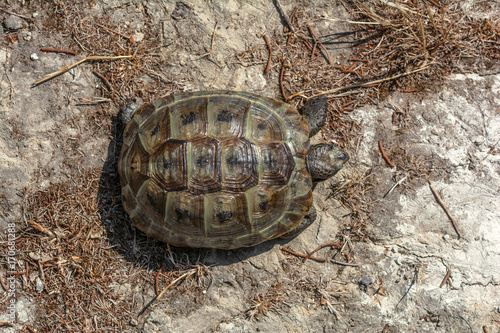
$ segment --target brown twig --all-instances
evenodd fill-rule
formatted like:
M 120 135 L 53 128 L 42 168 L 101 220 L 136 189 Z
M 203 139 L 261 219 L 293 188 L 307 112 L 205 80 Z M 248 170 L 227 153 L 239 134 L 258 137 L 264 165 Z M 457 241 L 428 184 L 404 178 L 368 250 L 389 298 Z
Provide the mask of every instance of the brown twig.
M 215 38 L 216 29 L 217 29 L 219 22 L 220 21 L 217 21 L 214 27 L 213 33 L 212 36 L 211 43 L 210 54 L 213 54 L 213 50 Z
M 303 258 L 307 257 L 307 255 L 296 252 L 290 249 L 284 247 L 280 249 L 284 252 L 286 252 L 296 256 Z M 321 258 L 310 256 L 308 259 L 314 260 L 320 262 L 325 262 L 329 259 L 325 258 Z
M 440 5 L 433 0 L 427 0 L 436 6 L 441 9 L 445 8 L 445 6 Z
M 389 326 L 389 324 L 385 324 L 385 325 L 381 333 L 385 333 Z
M 440 288 L 442 288 L 448 281 L 450 277 L 451 271 L 447 266 L 447 272 L 442 282 L 439 287 Z
M 14 15 L 24 19 L 30 22 L 31 22 L 35 21 L 31 18 L 23 15 L 8 11 L 8 10 L 1 8 L 0 9 L 0 10 L 10 15 Z
M 285 65 L 286 61 L 286 59 L 284 59 L 282 65 L 279 82 L 280 89 L 282 94 L 285 101 L 289 101 L 289 99 L 286 94 L 285 91 L 283 84 L 284 76 L 286 69 Z
M 25 261 L 25 278 L 28 279 L 29 277 L 29 265 L 27 261 Z
M 328 64 L 331 65 L 333 64 L 332 60 L 327 49 L 326 48 L 321 42 L 308 22 L 306 24 L 310 33 L 313 37 L 315 42 L 315 44 L 313 47 L 313 54 L 316 45 L 319 45 L 320 49 L 321 49 L 323 54 L 327 60 Z
M 40 277 L 41 279 L 44 283 L 45 286 L 45 275 L 41 261 L 37 261 L 39 270 L 40 270 Z
M 89 56 L 68 66 L 67 66 L 60 70 L 47 75 L 41 79 L 36 80 L 32 86 L 36 86 L 47 81 L 68 71 L 72 68 L 73 68 L 87 61 L 111 60 L 129 58 L 133 57 L 130 55 L 126 55 L 122 56 Z
M 308 41 L 304 40 L 303 41 L 304 45 L 310 50 L 308 51 L 312 51 L 314 55 L 320 55 L 319 51 L 316 49 L 313 50 L 313 48 L 309 43 Z
M 96 23 L 94 24 L 104 29 L 114 33 L 127 39 L 131 41 L 133 45 L 134 43 L 135 45 L 135 41 L 132 35 L 128 36 L 117 31 L 109 28 L 105 26 L 98 23 Z
M 313 46 L 310 58 L 313 59 L 314 56 L 316 52 L 316 49 L 318 44 L 316 41 Z
M 142 315 L 153 302 L 161 298 L 168 289 L 169 289 L 175 284 L 181 280 L 187 278 L 195 273 L 196 273 L 196 269 L 191 269 L 191 270 L 182 275 L 171 282 L 168 286 L 163 289 L 161 293 L 160 293 L 154 298 L 139 312 L 138 317 Z
M 351 263 L 350 264 L 350 259 L 349 255 L 345 252 L 342 253 L 346 256 L 347 262 L 343 262 L 334 260 L 333 259 L 323 258 L 313 257 L 312 254 L 325 247 L 330 246 L 334 247 L 333 246 L 337 247 L 341 252 L 342 248 L 338 243 L 331 242 L 320 245 L 318 248 L 307 254 L 302 254 L 294 251 L 287 248 L 281 248 L 282 251 L 303 258 L 303 262 L 304 262 L 308 259 L 314 260 L 320 262 L 325 262 L 329 260 L 330 262 L 341 265 L 347 266 L 351 266 L 356 267 L 360 266 L 359 264 Z
M 316 252 L 325 247 L 331 246 L 332 247 L 336 247 L 339 249 L 341 249 L 341 245 L 337 243 L 333 242 L 329 242 L 321 245 L 311 252 L 306 255 L 303 260 L 304 263 L 307 259 L 308 259 Z
M 284 11 L 279 1 L 280 0 L 274 0 L 276 6 L 280 14 L 284 20 L 286 24 L 292 33 L 295 33 L 295 30 L 292 25 L 290 20 Z
M 111 99 L 107 98 L 98 98 L 95 100 L 90 100 L 85 98 L 81 98 L 82 102 L 77 103 L 76 105 L 93 105 L 103 103 L 107 103 L 112 101 Z
M 111 84 L 103 75 L 98 72 L 94 70 L 92 70 L 93 73 L 101 79 L 110 90 L 113 94 L 114 92 L 114 90 Z
M 265 68 L 264 73 L 267 73 L 269 71 L 271 63 L 272 57 L 272 48 L 268 38 L 267 35 L 264 34 L 263 37 L 267 46 L 269 51 L 269 55 L 266 67 Z
M 463 232 L 462 231 L 457 224 L 455 220 L 449 211 L 447 207 L 441 198 L 436 190 L 433 186 L 429 180 L 429 184 L 430 188 L 436 199 L 445 211 L 445 212 L 451 221 L 454 228 L 457 234 L 459 239 L 464 236 Z
M 33 221 L 28 221 L 29 224 L 35 229 L 45 234 L 50 237 L 54 238 L 55 236 L 53 233 L 53 232 L 46 228 Z
M 289 17 L 290 22 L 293 22 L 294 20 L 294 15 L 296 14 L 297 8 L 296 6 L 292 11 L 292 12 Z M 289 46 L 291 39 L 293 35 L 294 34 L 288 34 L 287 40 L 286 42 L 286 46 Z
M 500 139 L 498 140 L 497 141 L 492 147 L 491 146 L 487 153 L 485 157 L 482 159 L 480 163 L 481 163 L 494 151 L 496 146 L 500 141 Z
M 330 259 L 330 262 L 340 265 L 345 266 L 347 266 L 358 267 L 362 265 L 348 262 L 335 261 L 337 260 Z
M 426 69 L 434 63 L 429 63 L 416 69 L 403 73 L 386 78 L 367 82 L 363 83 L 350 85 L 331 89 L 314 95 L 306 98 L 309 99 L 314 98 L 320 96 L 330 94 L 341 90 L 345 90 L 362 87 L 368 87 L 376 85 L 385 82 L 416 73 Z
M 159 294 L 159 277 L 161 273 L 162 269 L 161 267 L 155 276 L 155 295 L 158 296 Z
M 2 287 L 5 291 L 8 291 L 8 289 L 4 283 L 3 279 L 2 279 L 0 275 L 0 283 Z
M 73 55 L 77 55 L 77 53 L 73 51 L 69 50 L 62 49 L 46 48 L 41 48 L 40 50 L 43 52 L 47 52 L 64 53 Z
M 29 332 L 32 333 L 36 333 L 36 331 L 29 325 L 26 326 L 26 327 Z
M 381 152 L 382 156 L 389 166 L 393 168 L 396 166 L 393 164 L 385 153 L 381 140 L 378 141 L 379 145 L 379 148 Z

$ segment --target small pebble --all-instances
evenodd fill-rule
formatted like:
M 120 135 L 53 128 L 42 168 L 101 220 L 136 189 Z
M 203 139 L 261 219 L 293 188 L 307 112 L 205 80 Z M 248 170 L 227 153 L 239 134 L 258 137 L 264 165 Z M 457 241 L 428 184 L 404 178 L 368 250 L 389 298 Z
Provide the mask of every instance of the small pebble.
M 187 18 L 190 12 L 190 8 L 185 4 L 181 2 L 177 2 L 174 10 L 171 15 L 172 18 L 176 20 L 179 20 Z
M 373 284 L 373 280 L 370 276 L 364 275 L 359 278 L 358 283 L 359 288 L 364 292 L 366 292 L 369 285 Z
M 451 238 L 450 237 L 448 234 L 445 234 L 443 237 L 444 240 L 447 241 Z
M 37 293 L 41 293 L 43 291 L 44 287 L 44 282 L 38 277 L 36 277 L 35 282 L 35 289 Z
M 145 35 L 143 34 L 145 33 L 136 32 L 133 36 L 133 38 L 135 42 L 139 42 L 143 40 Z
M 4 27 L 8 30 L 15 30 L 13 31 L 23 28 L 24 24 L 24 22 L 21 18 L 14 15 L 12 15 L 5 18 L 3 23 Z
M 39 58 L 37 54 L 36 53 L 32 53 L 30 56 L 30 59 L 33 61 L 40 59 Z
M 222 331 L 230 331 L 234 329 L 235 325 L 232 323 L 220 323 L 219 325 L 219 329 Z

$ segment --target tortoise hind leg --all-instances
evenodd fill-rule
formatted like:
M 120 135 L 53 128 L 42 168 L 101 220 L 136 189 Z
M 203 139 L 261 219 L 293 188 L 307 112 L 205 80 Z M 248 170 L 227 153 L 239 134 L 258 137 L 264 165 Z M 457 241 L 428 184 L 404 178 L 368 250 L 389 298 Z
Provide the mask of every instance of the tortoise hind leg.
M 309 136 L 311 137 L 318 133 L 324 125 L 326 121 L 327 115 L 327 99 L 319 97 L 321 98 L 313 98 L 307 101 L 301 109 L 301 113 L 304 118 L 309 126 Z
M 316 210 L 313 203 L 308 213 L 301 222 L 296 228 L 280 236 L 279 238 L 286 239 L 293 238 L 297 236 L 314 222 L 317 216 Z

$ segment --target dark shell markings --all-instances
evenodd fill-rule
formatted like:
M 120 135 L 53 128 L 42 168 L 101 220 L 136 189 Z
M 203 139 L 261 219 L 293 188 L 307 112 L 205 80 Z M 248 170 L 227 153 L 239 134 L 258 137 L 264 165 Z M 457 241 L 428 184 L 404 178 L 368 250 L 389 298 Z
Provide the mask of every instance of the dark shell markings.
M 252 246 L 267 240 L 278 237 L 296 228 L 312 206 L 312 179 L 306 167 L 306 155 L 309 148 L 309 129 L 307 123 L 294 107 L 282 102 L 249 93 L 224 91 L 174 94 L 143 105 L 136 111 L 125 130 L 119 167 L 124 207 L 136 227 L 150 236 L 174 246 L 181 246 L 229 249 Z

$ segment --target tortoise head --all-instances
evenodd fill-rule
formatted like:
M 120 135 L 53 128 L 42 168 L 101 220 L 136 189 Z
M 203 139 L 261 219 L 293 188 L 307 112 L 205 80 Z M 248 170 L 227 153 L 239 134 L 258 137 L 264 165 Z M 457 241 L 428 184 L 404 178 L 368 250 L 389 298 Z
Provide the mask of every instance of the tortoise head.
M 339 147 L 333 144 L 317 144 L 311 146 L 306 157 L 307 167 L 312 177 L 313 181 L 324 180 L 329 178 L 336 174 L 343 166 L 349 157 L 348 154 L 339 149 Z

